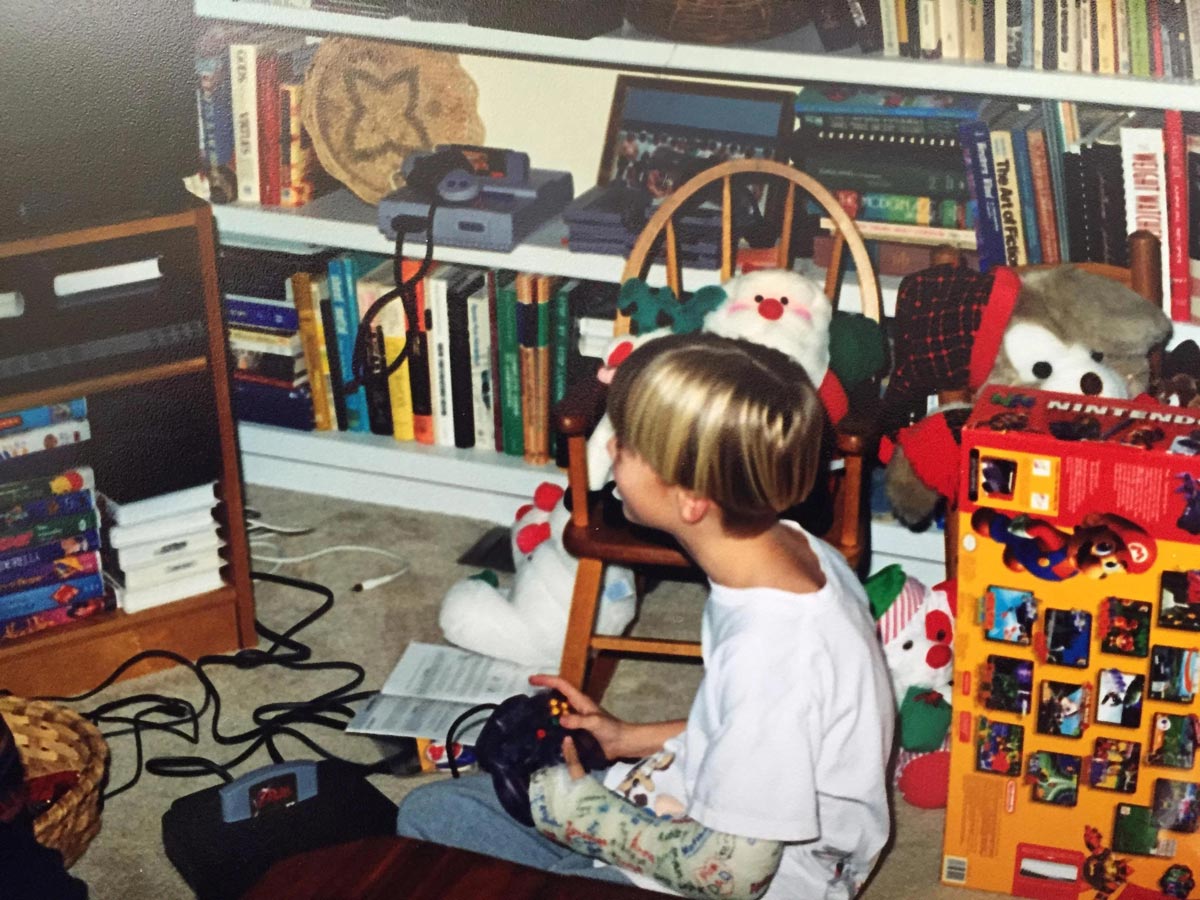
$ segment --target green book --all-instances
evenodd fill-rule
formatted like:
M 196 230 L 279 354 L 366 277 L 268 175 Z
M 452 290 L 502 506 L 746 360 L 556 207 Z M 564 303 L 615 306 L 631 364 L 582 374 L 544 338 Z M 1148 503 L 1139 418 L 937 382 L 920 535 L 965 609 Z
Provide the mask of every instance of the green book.
M 520 363 L 517 330 L 517 303 L 514 271 L 499 271 L 496 276 L 496 327 L 499 369 L 498 373 L 503 444 L 505 455 L 524 456 L 524 443 L 521 392 Z
M 571 331 L 570 297 L 580 283 L 573 279 L 562 282 L 551 299 L 549 312 L 550 322 L 551 383 L 550 394 L 551 409 L 564 398 L 568 384 L 568 371 Z M 560 465 L 565 465 L 566 455 L 566 443 L 553 429 L 553 416 L 551 416 L 550 446 L 552 454 Z
M 1151 60 L 1148 25 L 1147 0 L 1128 0 L 1127 5 L 1131 75 L 1149 77 L 1151 73 Z

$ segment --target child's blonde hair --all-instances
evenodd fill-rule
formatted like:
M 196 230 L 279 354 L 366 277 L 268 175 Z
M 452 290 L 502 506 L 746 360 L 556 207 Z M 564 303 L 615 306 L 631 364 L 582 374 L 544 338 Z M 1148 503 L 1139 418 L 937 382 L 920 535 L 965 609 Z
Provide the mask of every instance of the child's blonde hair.
M 608 396 L 608 410 L 618 442 L 641 456 L 665 482 L 685 487 L 715 502 L 723 510 L 725 526 L 734 529 L 758 526 L 808 497 L 818 472 L 825 413 L 814 386 L 801 365 L 778 350 L 745 341 L 698 333 L 662 337 L 639 347 L 619 366 Z

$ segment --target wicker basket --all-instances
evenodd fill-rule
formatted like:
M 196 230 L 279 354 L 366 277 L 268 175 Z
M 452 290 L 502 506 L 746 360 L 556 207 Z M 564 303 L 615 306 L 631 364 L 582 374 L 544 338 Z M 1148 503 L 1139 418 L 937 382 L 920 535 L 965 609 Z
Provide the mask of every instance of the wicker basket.
M 79 781 L 33 822 L 35 837 L 42 845 L 60 851 L 68 868 L 80 857 L 100 827 L 100 797 L 109 755 L 107 744 L 96 727 L 71 709 L 52 703 L 0 695 L 0 712 L 12 732 L 28 778 L 69 770 L 79 772 Z
M 626 18 L 638 29 L 679 41 L 712 44 L 755 41 L 798 28 L 810 19 L 811 0 L 627 0 Z

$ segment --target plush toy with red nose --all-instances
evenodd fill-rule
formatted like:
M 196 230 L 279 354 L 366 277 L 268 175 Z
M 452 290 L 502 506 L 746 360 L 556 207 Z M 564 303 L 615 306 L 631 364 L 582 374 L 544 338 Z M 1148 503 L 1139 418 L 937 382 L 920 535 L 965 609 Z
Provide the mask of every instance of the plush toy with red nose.
M 727 337 L 743 339 L 771 347 L 798 361 L 817 387 L 830 421 L 837 424 L 848 412 L 847 394 L 831 366 L 830 333 L 834 309 L 819 284 L 804 275 L 785 269 L 760 269 L 736 276 L 718 288 L 703 288 L 694 299 L 701 300 L 706 310 L 699 330 Z M 685 302 L 677 310 L 665 309 L 661 294 L 650 297 L 638 282 L 628 282 L 621 290 L 626 297 L 643 296 L 636 314 L 655 322 L 669 321 L 673 324 L 644 333 L 616 337 L 607 349 L 598 378 L 608 384 L 618 366 L 637 346 L 667 334 L 695 330 L 691 322 L 697 317 L 683 314 L 693 308 Z M 589 489 L 600 490 L 611 477 L 606 445 L 613 432 L 608 416 L 603 417 L 588 441 Z M 723 299 L 714 304 L 714 291 L 723 291 Z M 652 315 L 647 301 L 653 299 L 657 304 Z

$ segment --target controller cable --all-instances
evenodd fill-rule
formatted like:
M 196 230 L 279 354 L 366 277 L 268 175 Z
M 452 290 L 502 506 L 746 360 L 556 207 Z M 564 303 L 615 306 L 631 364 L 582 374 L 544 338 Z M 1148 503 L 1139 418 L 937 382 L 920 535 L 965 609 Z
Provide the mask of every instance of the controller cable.
M 467 721 L 482 712 L 494 710 L 501 705 L 497 703 L 481 703 L 470 708 L 461 714 L 453 721 L 448 730 L 445 744 L 448 766 L 453 778 L 461 778 L 454 750 L 454 739 L 460 727 Z
M 378 691 L 357 690 L 365 679 L 365 669 L 349 661 L 313 662 L 311 648 L 294 637 L 334 606 L 334 593 L 322 584 L 272 573 L 251 572 L 252 579 L 315 594 L 323 598 L 320 605 L 280 634 L 255 620 L 256 633 L 272 643 L 265 649 L 245 648 L 233 653 L 203 655 L 194 662 L 173 651 L 154 649 L 141 651 L 122 663 L 95 688 L 74 696 L 41 696 L 34 699 L 75 704 L 90 699 L 114 683 L 126 671 L 146 659 L 170 660 L 190 670 L 203 688 L 204 698 L 199 708 L 186 699 L 153 693 L 139 693 L 126 698 L 105 702 L 81 715 L 99 727 L 115 727 L 102 735 L 107 739 L 131 735 L 134 741 L 135 773 L 124 785 L 106 790 L 103 799 L 107 801 L 137 785 L 143 771 L 162 777 L 194 777 L 213 774 L 228 782 L 235 780 L 231 770 L 264 747 L 274 763 L 286 761 L 276 742 L 284 736 L 299 742 L 324 759 L 339 761 L 360 771 L 364 775 L 390 772 L 408 774 L 414 772 L 415 751 L 409 747 L 372 763 L 359 763 L 336 756 L 296 727 L 305 724 L 342 732 L 356 712 L 351 705 L 376 695 Z M 251 713 L 255 726 L 238 734 L 225 734 L 220 731 L 221 696 L 205 669 L 223 665 L 246 671 L 270 665 L 297 672 L 337 671 L 349 675 L 347 682 L 306 701 L 264 703 Z M 212 705 L 211 737 L 219 746 L 246 746 L 231 759 L 221 763 L 195 755 L 145 757 L 144 734 L 151 731 L 166 731 L 194 745 L 199 744 L 201 719 Z

